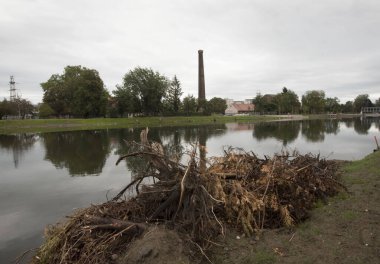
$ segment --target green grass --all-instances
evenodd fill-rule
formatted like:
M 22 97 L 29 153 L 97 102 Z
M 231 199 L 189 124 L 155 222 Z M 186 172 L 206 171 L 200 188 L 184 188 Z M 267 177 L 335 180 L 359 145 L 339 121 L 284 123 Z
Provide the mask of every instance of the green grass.
M 362 184 L 360 185 L 366 184 L 370 182 L 368 179 L 360 178 L 353 176 L 350 175 L 343 178 L 345 179 L 343 180 L 345 184 L 349 186 L 351 185 Z
M 371 183 L 373 177 L 380 177 L 380 151 L 371 154 L 365 157 L 364 159 L 352 162 L 348 164 L 343 167 L 343 178 L 342 176 L 343 181 L 347 186 L 358 185 L 367 185 Z
M 192 116 L 186 117 L 183 116 L 179 117 L 148 117 L 126 118 L 104 118 L 82 119 L 47 119 L 25 120 L 0 120 L 0 134 L 7 134 L 33 132 L 55 132 L 62 131 L 83 130 L 96 129 L 119 128 L 141 127 L 176 126 L 190 125 L 213 124 L 233 122 L 247 122 L 268 121 L 277 120 L 280 118 L 273 116 Z
M 370 173 L 374 173 L 380 175 L 380 170 L 379 172 L 380 166 L 380 151 L 378 151 L 365 157 L 364 159 L 352 162 L 344 167 L 343 170 L 346 174 L 351 174 L 360 172 L 361 173 L 366 172 Z

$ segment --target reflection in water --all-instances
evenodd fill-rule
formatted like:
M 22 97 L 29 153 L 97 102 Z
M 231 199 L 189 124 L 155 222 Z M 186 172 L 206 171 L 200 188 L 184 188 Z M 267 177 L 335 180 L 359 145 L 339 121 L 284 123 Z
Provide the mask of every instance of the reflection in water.
M 341 120 L 345 125 L 347 128 L 350 128 L 354 126 L 354 119 L 344 119 L 342 120 Z
M 303 121 L 302 122 L 302 127 L 301 132 L 304 137 L 309 141 L 314 142 L 318 142 L 323 141 L 325 137 L 324 134 L 324 121 L 322 120 L 305 120 Z
M 228 130 L 236 131 L 253 130 L 255 126 L 255 124 L 245 123 L 228 123 L 224 126 L 226 126 Z
M 327 120 L 313 120 L 293 121 L 273 122 L 259 123 L 254 125 L 253 132 L 253 137 L 260 141 L 265 140 L 269 138 L 274 138 L 282 142 L 283 146 L 286 146 L 291 143 L 295 141 L 299 136 L 300 130 L 303 137 L 307 138 L 307 141 L 314 142 L 322 142 L 325 138 L 325 134 L 334 134 L 336 135 L 339 131 L 339 121 L 335 119 L 329 119 Z
M 19 164 L 20 161 L 25 152 L 29 150 L 34 144 L 37 140 L 37 136 L 34 134 L 27 134 L 23 133 L 25 134 L 9 135 L 0 135 L 0 147 L 9 151 L 12 151 L 13 155 L 13 160 L 15 168 L 18 168 Z
M 67 168 L 71 176 L 97 175 L 101 173 L 107 157 L 110 151 L 110 142 L 107 130 L 102 130 L 98 131 L 81 131 L 69 132 L 49 133 L 41 134 L 42 140 L 46 149 L 45 160 L 49 160 L 58 168 Z
M 332 134 L 337 135 L 339 132 L 339 121 L 335 119 L 328 119 L 330 120 L 325 120 L 325 130 L 326 134 Z
M 198 134 L 199 138 L 199 146 L 198 144 L 199 150 L 199 165 L 200 173 L 204 173 L 206 170 L 206 146 L 207 138 L 208 134 L 206 129 L 201 129 Z
M 285 121 L 287 122 L 266 123 L 262 123 L 255 125 L 253 132 L 253 136 L 259 141 L 264 140 L 268 138 L 275 138 L 281 141 L 285 147 L 289 143 L 293 142 L 298 136 L 300 128 L 300 122 Z
M 304 120 L 299 122 L 295 121 L 281 122 L 272 122 L 256 124 L 253 129 L 253 137 L 260 141 L 269 138 L 275 138 L 282 142 L 284 146 L 296 140 L 299 135 L 300 130 L 302 135 L 308 142 L 323 142 L 326 134 L 332 134 L 337 135 L 339 132 L 339 128 L 340 122 L 344 123 L 348 128 L 353 127 L 358 134 L 367 134 L 373 122 L 378 129 L 379 127 L 379 120 L 371 119 L 365 118 L 367 119 L 351 119 L 339 120 L 335 119 L 317 120 Z
M 364 135 L 368 134 L 368 130 L 370 129 L 373 120 L 370 118 L 361 118 L 359 119 L 355 119 L 354 122 L 354 130 L 359 134 Z
M 127 144 L 127 142 L 140 142 L 140 135 L 141 129 L 121 129 L 117 130 L 110 130 L 109 133 L 111 140 L 114 144 L 116 150 L 115 150 L 114 154 L 121 156 L 127 154 L 125 153 L 133 152 L 137 150 L 137 146 L 135 145 Z M 134 177 L 136 173 L 145 169 L 148 165 L 148 161 L 137 157 L 130 157 L 124 160 L 127 168 L 129 170 L 132 172 L 132 176 Z M 152 136 L 150 131 L 148 136 Z
M 309 141 L 312 142 L 320 142 L 324 141 L 325 137 L 325 134 L 337 134 L 339 131 L 339 121 L 335 119 L 330 119 L 328 120 L 304 120 L 302 121 L 301 130 L 302 135 Z
M 113 148 L 115 155 L 122 155 L 131 151 L 130 146 L 124 141 L 134 141 L 139 142 L 141 128 L 137 129 L 128 129 L 101 130 L 49 133 L 44 133 L 39 136 L 35 134 L 0 135 L 0 147 L 13 153 L 14 167 L 18 167 L 23 153 L 31 148 L 36 141 L 40 138 L 46 150 L 45 159 L 51 162 L 58 168 L 66 168 L 71 176 L 97 175 L 101 173 L 108 156 Z M 314 120 L 271 122 L 252 124 L 219 124 L 199 126 L 150 128 L 149 133 L 149 140 L 161 143 L 166 154 L 173 158 L 181 159 L 187 144 L 198 142 L 202 146 L 207 147 L 207 140 L 212 137 L 222 136 L 229 131 L 252 130 L 253 137 L 260 141 L 270 138 L 274 138 L 280 141 L 285 146 L 293 142 L 301 135 L 309 142 L 324 142 L 326 134 L 337 134 L 339 130 L 339 124 L 343 124 L 348 128 L 353 127 L 356 132 L 363 135 L 367 134 L 372 124 L 379 129 L 379 119 L 366 118 L 364 119 L 352 119 L 338 120 L 334 119 L 324 120 Z M 147 162 L 139 158 L 129 158 L 125 165 L 132 171 L 139 171 L 147 166 Z M 200 158 L 206 158 L 206 148 L 199 148 Z
M 364 118 L 346 119 L 341 120 L 345 123 L 346 127 L 350 128 L 353 127 L 356 133 L 358 133 L 360 135 L 367 135 L 369 130 L 370 129 L 372 125 L 379 130 L 380 130 L 380 119 L 375 117 L 368 117 Z
M 220 125 L 197 126 L 191 127 L 169 127 L 153 128 L 149 129 L 149 134 L 148 136 L 149 140 L 161 143 L 164 149 L 165 154 L 174 159 L 180 160 L 182 159 L 186 144 L 199 142 L 200 145 L 205 146 L 208 138 L 223 135 L 226 131 L 226 126 L 222 124 Z M 134 141 L 139 142 L 140 138 L 139 136 L 142 129 L 136 129 L 132 130 L 111 130 L 109 133 L 112 142 L 117 142 L 115 154 L 122 155 L 134 151 L 133 145 L 125 143 L 127 142 Z M 145 170 L 148 165 L 148 161 L 137 157 L 131 157 L 126 160 L 126 166 L 132 171 L 134 175 L 139 172 Z M 200 158 L 204 160 L 206 156 L 206 148 L 200 148 Z

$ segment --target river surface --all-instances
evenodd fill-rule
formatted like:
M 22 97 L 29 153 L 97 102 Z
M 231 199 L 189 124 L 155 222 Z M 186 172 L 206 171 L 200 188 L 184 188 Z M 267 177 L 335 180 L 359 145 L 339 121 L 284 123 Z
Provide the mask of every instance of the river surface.
M 43 230 L 46 225 L 55 223 L 71 213 L 73 209 L 88 206 L 92 203 L 101 203 L 110 199 L 131 180 L 131 171 L 136 167 L 145 165 L 136 161 L 123 162 L 115 166 L 116 161 L 120 155 L 127 153 L 128 147 L 125 141 L 138 140 L 141 129 L 114 129 L 67 132 L 0 135 L 0 263 L 9 263 L 25 251 L 39 246 L 43 239 Z M 167 151 L 187 150 L 190 144 L 197 141 L 206 146 L 207 156 L 222 155 L 224 147 L 232 146 L 255 152 L 258 156 L 269 155 L 287 149 L 291 151 L 296 149 L 301 153 L 314 153 L 330 159 L 338 159 L 353 160 L 360 159 L 372 152 L 375 147 L 374 135 L 380 140 L 380 119 L 349 119 L 347 120 L 318 120 L 288 121 L 252 124 L 219 124 L 203 126 L 179 127 L 163 127 L 150 129 L 149 138 L 162 143 Z

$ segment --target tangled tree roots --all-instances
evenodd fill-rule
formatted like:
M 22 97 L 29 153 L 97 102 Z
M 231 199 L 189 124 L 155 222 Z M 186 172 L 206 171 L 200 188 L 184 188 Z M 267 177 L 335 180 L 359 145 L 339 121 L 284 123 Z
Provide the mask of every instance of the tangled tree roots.
M 316 201 L 334 195 L 346 188 L 336 179 L 337 164 L 310 154 L 305 155 L 284 153 L 278 154 L 271 158 L 260 159 L 254 153 L 232 148 L 226 149 L 223 157 L 215 157 L 207 160 L 207 165 L 197 157 L 197 145 L 190 151 L 187 165 L 181 164 L 178 158 L 166 156 L 161 144 L 148 142 L 146 129 L 141 132 L 141 144 L 133 143 L 137 150 L 122 157 L 118 161 L 134 157 L 144 159 L 150 164 L 142 171 L 137 171 L 134 180 L 111 201 L 78 211 L 71 216 L 66 223 L 50 227 L 46 233 L 46 241 L 39 250 L 33 260 L 36 263 L 114 263 L 115 253 L 128 251 L 128 246 L 151 225 L 164 225 L 176 230 L 203 253 L 216 235 L 223 234 L 227 227 L 241 228 L 248 236 L 265 228 L 275 228 L 283 226 L 292 226 L 308 217 L 308 213 Z M 121 200 L 123 192 L 135 186 L 136 196 L 127 200 Z M 154 178 L 149 185 L 146 178 Z

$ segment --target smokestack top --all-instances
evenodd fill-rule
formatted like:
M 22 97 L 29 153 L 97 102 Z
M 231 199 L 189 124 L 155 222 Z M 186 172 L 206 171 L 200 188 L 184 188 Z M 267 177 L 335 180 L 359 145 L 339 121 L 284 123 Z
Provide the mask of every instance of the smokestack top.
M 203 53 L 203 50 L 198 50 L 198 54 L 199 52 L 200 54 Z

